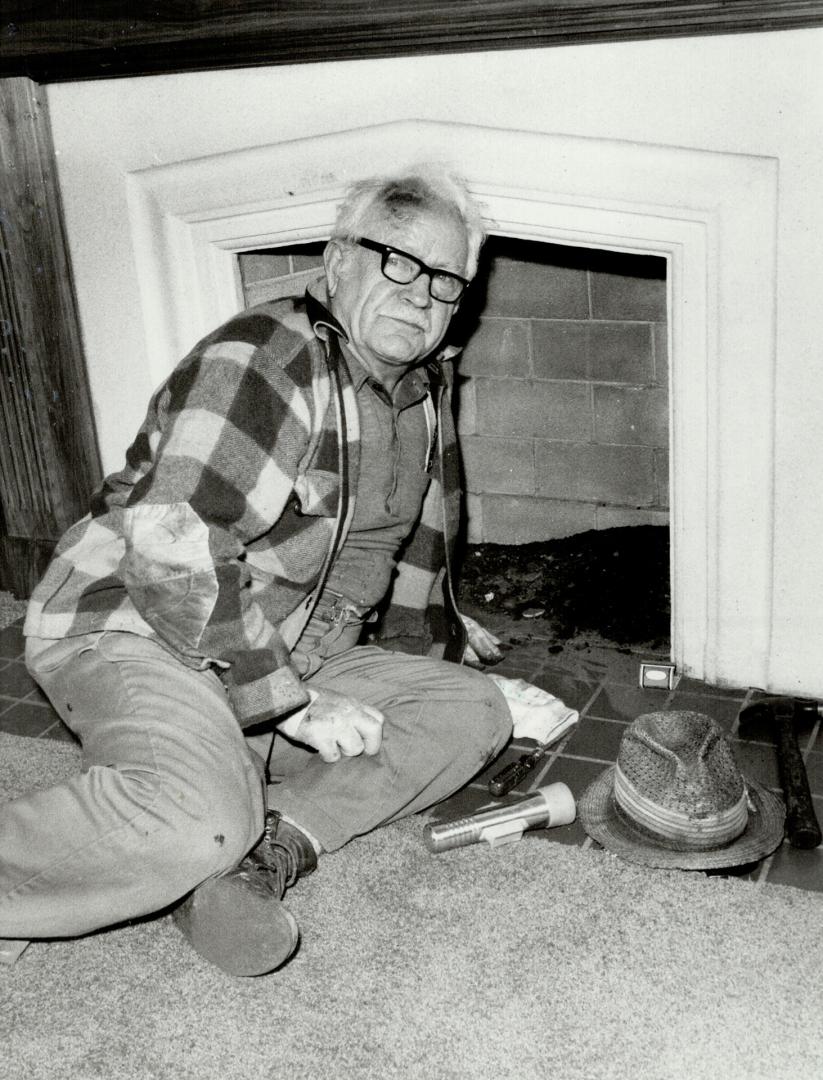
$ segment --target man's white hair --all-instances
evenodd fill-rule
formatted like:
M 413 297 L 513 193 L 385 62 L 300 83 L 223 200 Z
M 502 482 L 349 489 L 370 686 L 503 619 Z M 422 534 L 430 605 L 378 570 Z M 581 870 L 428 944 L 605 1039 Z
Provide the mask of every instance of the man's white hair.
M 409 167 L 395 175 L 373 177 L 352 183 L 339 207 L 332 235 L 334 239 L 354 241 L 364 236 L 364 228 L 374 212 L 386 215 L 390 219 L 399 222 L 422 211 L 441 209 L 444 204 L 458 214 L 467 232 L 468 244 L 467 276 L 471 279 L 476 274 L 480 250 L 486 237 L 486 232 L 480 207 L 469 192 L 463 179 L 443 165 L 426 163 Z

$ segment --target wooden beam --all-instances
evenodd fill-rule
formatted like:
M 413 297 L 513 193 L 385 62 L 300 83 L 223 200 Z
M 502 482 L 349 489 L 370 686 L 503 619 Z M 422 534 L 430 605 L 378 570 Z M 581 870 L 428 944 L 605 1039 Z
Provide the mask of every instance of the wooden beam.
M 87 0 L 83 4 L 56 0 L 5 0 L 0 28 L 0 75 L 24 75 L 41 82 L 47 82 L 236 67 L 384 57 L 400 55 L 556 46 L 591 42 L 779 30 L 823 25 L 823 4 L 818 0 L 640 0 L 565 0 L 549 4 L 536 0 L 373 0 L 220 0 L 129 0 Z
M 0 556 L 0 586 L 20 593 L 42 569 L 44 555 L 67 527 L 87 511 L 90 494 L 101 473 L 55 170 L 51 134 L 42 90 L 26 78 L 0 80 L 0 364 L 0 523 L 3 541 Z

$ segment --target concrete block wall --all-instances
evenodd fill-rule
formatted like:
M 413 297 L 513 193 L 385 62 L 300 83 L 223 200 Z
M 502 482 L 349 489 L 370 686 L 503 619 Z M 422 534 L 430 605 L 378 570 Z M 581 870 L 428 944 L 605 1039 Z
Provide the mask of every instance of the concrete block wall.
M 470 541 L 515 544 L 544 540 L 617 525 L 668 523 L 668 388 L 665 261 L 658 259 L 492 237 L 487 245 L 488 283 L 483 296 L 475 300 L 477 324 L 459 361 L 459 426 L 468 499 Z
M 468 294 L 457 321 L 456 335 L 467 339 L 457 366 L 457 400 L 468 514 L 468 541 L 519 545 L 617 525 L 668 524 L 668 388 L 665 261 L 658 259 L 491 237 L 485 249 L 485 283 Z M 248 304 L 284 292 L 320 264 L 317 248 L 241 255 L 241 268 Z

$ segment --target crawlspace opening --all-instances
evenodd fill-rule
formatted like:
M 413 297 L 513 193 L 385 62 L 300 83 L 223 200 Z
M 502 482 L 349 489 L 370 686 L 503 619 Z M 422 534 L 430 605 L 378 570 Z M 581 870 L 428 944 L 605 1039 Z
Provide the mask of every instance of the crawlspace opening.
M 450 337 L 462 350 L 456 363 L 456 407 L 466 494 L 466 530 L 461 544 L 459 600 L 467 612 L 490 620 L 503 615 L 562 643 L 588 641 L 668 649 L 670 630 L 669 436 L 666 264 L 665 258 L 492 235 L 484 248 L 480 272 L 453 322 Z M 322 270 L 322 241 L 243 253 L 238 258 L 246 306 L 298 292 Z
M 490 627 L 501 614 L 523 622 L 523 629 L 548 631 L 557 643 L 608 643 L 628 647 L 646 647 L 660 652 L 668 648 L 670 636 L 669 531 L 665 526 L 641 525 L 587 531 L 565 538 L 519 545 L 489 544 L 467 545 L 461 567 L 458 595 L 459 608 Z

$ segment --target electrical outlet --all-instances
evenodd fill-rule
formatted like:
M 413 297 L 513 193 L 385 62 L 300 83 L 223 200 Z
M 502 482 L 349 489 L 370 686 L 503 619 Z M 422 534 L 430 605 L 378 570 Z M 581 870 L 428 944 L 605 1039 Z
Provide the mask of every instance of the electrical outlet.
M 660 689 L 669 690 L 674 689 L 680 677 L 676 672 L 676 667 L 674 663 L 660 662 L 641 662 L 640 666 L 639 685 L 645 689 Z

